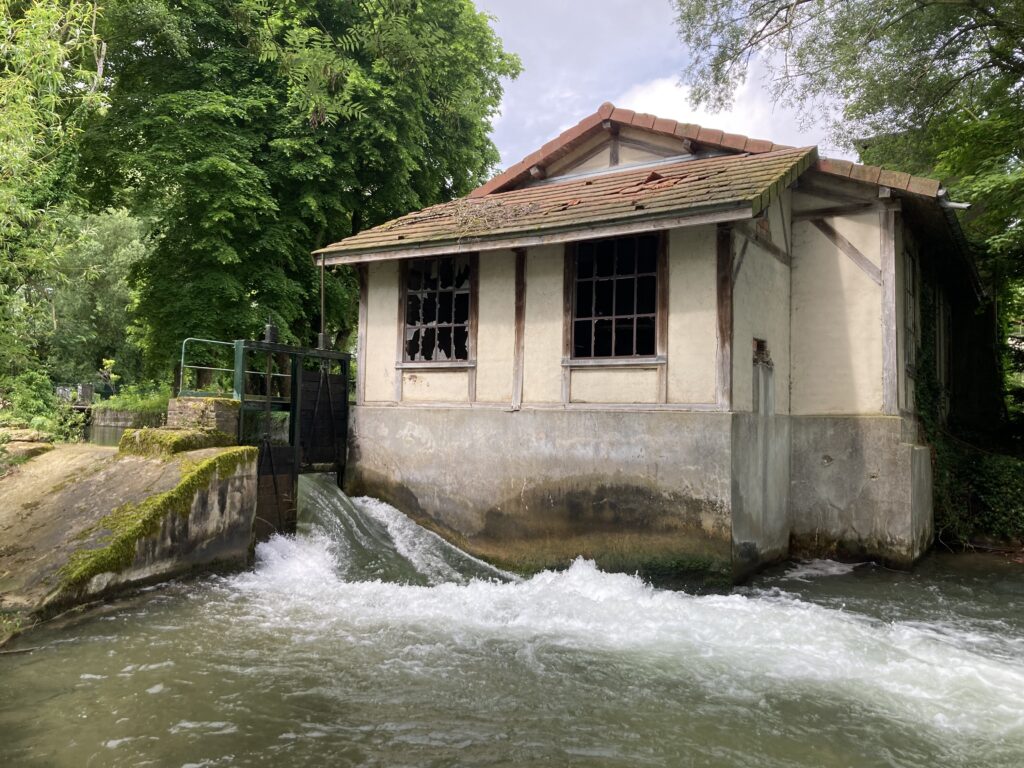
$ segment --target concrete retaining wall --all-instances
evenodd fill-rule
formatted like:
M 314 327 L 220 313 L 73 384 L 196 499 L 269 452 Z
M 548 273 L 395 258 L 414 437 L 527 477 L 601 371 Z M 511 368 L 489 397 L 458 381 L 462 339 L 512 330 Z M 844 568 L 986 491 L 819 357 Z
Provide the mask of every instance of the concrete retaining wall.
M 192 428 L 216 430 L 231 435 L 238 435 L 239 401 L 223 398 L 179 397 L 169 400 L 166 421 L 168 427 L 179 428 Z
M 94 577 L 85 585 L 82 595 L 96 595 L 127 587 L 167 580 L 181 575 L 214 567 L 227 570 L 245 568 L 251 561 L 254 545 L 254 526 L 256 510 L 257 469 L 255 457 L 239 464 L 232 474 L 222 477 L 215 474 L 208 486 L 196 493 L 188 515 L 169 514 L 163 518 L 158 531 L 137 541 L 135 559 L 129 567 L 116 573 L 107 572 Z

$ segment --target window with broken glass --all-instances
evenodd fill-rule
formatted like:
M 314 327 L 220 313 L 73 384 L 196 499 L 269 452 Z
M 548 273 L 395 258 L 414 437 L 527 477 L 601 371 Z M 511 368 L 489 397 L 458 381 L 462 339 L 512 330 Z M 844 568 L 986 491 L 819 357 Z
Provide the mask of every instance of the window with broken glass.
M 409 362 L 431 362 L 468 361 L 470 357 L 470 319 L 472 275 L 472 256 L 460 255 L 411 260 L 405 267 L 405 286 L 404 361 Z
M 572 354 L 575 359 L 604 358 L 653 357 L 656 353 L 656 335 L 658 292 L 658 257 L 660 238 L 656 233 L 577 243 L 573 257 Z

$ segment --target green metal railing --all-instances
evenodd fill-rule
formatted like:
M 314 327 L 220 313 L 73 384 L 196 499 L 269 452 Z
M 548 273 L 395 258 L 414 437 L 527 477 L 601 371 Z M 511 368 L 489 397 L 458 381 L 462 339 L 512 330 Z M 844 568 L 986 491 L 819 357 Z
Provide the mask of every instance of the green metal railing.
M 247 370 L 244 365 L 246 349 L 251 350 L 256 342 L 241 340 L 231 342 L 193 337 L 183 340 L 180 360 L 179 389 L 180 396 L 191 397 L 216 397 L 230 396 L 236 400 L 246 399 L 245 378 L 246 374 L 272 379 L 277 378 L 290 379 L 292 374 L 269 371 Z M 212 365 L 201 365 L 194 361 L 189 363 L 187 355 L 190 343 L 193 357 L 197 354 L 197 347 L 229 347 L 233 349 L 233 367 L 224 367 Z M 203 389 L 199 388 L 199 371 L 231 374 L 231 388 Z M 187 374 L 190 370 L 195 372 L 196 389 L 186 387 Z M 217 349 L 210 357 L 214 357 L 223 349 Z M 255 396 L 250 393 L 247 399 L 251 399 Z

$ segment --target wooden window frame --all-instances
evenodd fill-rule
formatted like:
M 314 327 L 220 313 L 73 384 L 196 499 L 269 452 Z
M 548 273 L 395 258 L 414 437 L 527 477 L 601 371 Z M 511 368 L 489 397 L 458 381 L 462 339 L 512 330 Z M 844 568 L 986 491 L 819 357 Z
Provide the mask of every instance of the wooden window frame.
M 639 368 L 663 367 L 667 361 L 667 345 L 669 290 L 668 260 L 667 256 L 668 232 L 663 230 L 652 232 L 641 232 L 634 235 L 619 236 L 566 243 L 564 251 L 563 354 L 562 366 L 570 368 L 630 367 Z M 659 240 L 656 247 L 655 350 L 654 355 L 643 355 L 591 357 L 574 357 L 573 340 L 573 329 L 575 320 L 576 282 L 576 263 L 579 242 L 599 242 L 607 240 L 619 240 L 625 237 L 636 238 L 644 235 L 653 235 Z
M 477 341 L 478 332 L 479 274 L 479 262 L 478 253 L 467 254 L 443 254 L 405 259 L 399 262 L 398 318 L 398 335 L 396 355 L 396 369 L 408 369 L 461 370 L 476 368 Z M 468 257 L 470 271 L 468 332 L 467 345 L 467 360 L 427 360 L 411 361 L 406 359 L 405 333 L 406 329 L 406 311 L 408 288 L 408 270 L 412 262 L 423 260 L 436 260 L 442 258 L 459 258 Z

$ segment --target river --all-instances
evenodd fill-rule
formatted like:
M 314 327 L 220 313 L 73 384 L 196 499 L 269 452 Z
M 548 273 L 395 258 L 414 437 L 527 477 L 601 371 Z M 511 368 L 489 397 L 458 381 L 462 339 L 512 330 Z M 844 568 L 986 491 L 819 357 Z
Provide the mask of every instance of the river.
M 566 570 L 519 579 L 471 559 L 380 502 L 362 498 L 350 509 L 324 478 L 304 477 L 303 531 L 260 544 L 252 572 L 164 585 L 63 626 L 45 626 L 16 640 L 8 649 L 34 651 L 0 657 L 0 765 L 7 766 L 803 766 L 1024 766 L 1024 567 L 993 558 L 932 555 L 911 573 L 822 561 L 782 565 L 728 594 L 695 594 L 654 588 L 629 575 L 603 573 L 583 559 Z

